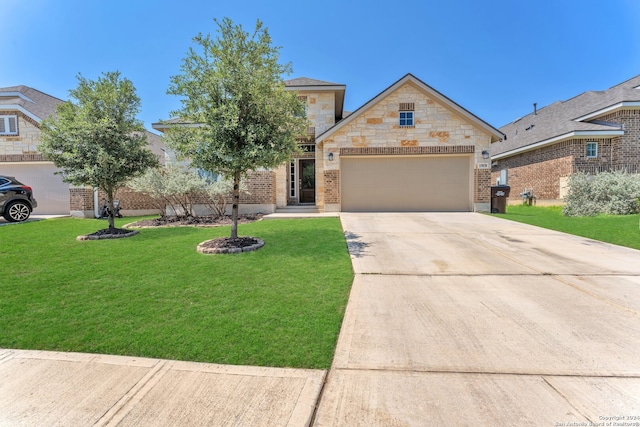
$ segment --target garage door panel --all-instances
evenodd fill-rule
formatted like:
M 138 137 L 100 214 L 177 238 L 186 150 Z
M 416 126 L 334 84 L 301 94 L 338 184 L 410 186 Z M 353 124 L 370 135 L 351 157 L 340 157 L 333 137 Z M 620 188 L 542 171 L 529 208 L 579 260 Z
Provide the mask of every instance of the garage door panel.
M 53 173 L 57 170 L 53 164 L 7 164 L 5 163 L 0 165 L 0 174 L 14 177 L 19 181 L 27 185 L 32 187 L 38 205 L 34 212 L 36 214 L 69 215 L 70 211 L 70 201 L 69 184 L 63 182 L 60 176 Z
M 342 211 L 470 211 L 470 158 L 466 156 L 432 157 L 399 157 L 346 157 L 341 159 L 341 171 Z

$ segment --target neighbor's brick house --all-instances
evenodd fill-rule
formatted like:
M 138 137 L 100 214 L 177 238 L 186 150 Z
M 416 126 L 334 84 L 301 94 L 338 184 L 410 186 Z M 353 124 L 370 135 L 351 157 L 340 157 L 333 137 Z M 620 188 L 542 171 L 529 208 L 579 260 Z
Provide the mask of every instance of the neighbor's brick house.
M 345 85 L 304 78 L 285 81 L 286 88 L 295 92 L 305 104 L 310 126 L 308 134 L 298 138 L 303 152 L 278 169 L 255 171 L 248 181 L 249 194 L 242 196 L 240 208 L 242 212 L 271 212 L 303 207 L 321 211 L 488 211 L 490 206 L 490 166 L 487 158 L 490 145 L 504 137 L 502 133 L 412 75 L 407 74 L 352 113 L 347 115 L 343 110 Z M 152 124 L 155 130 L 164 131 L 171 125 L 170 121 Z
M 605 171 L 624 170 L 631 172 L 640 172 L 640 75 L 604 91 L 589 91 L 565 101 L 560 101 L 537 110 L 501 128 L 507 139 L 491 145 L 492 173 L 492 182 L 496 183 L 500 178 L 504 181 L 505 175 L 511 188 L 510 201 L 520 201 L 520 193 L 525 189 L 531 189 L 539 202 L 550 204 L 561 203 L 567 192 L 567 180 L 572 173 L 580 171 L 592 174 Z

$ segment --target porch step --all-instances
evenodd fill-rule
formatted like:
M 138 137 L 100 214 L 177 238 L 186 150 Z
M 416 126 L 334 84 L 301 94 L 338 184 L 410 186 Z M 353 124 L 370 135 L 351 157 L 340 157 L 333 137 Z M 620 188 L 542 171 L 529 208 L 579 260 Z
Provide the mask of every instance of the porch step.
M 274 213 L 310 213 L 308 214 L 315 213 L 320 213 L 321 211 L 315 206 L 310 206 L 300 205 L 298 206 L 288 206 L 276 209 Z

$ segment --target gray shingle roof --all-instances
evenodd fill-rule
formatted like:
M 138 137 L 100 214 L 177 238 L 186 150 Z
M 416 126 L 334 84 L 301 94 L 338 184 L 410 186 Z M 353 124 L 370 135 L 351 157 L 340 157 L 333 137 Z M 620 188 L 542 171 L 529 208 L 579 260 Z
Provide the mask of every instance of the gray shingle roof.
M 0 110 L 11 108 L 10 106 L 18 106 L 25 110 L 39 120 L 43 120 L 54 113 L 57 105 L 64 101 L 27 86 L 20 85 L 16 86 L 0 88 Z M 21 93 L 22 97 L 17 95 Z
M 315 86 L 346 86 L 342 84 L 313 79 L 306 77 L 301 77 L 292 79 L 285 81 L 285 86 L 288 87 Z
M 499 129 L 507 136 L 506 140 L 494 143 L 491 147 L 491 155 L 495 156 L 565 135 L 581 131 L 601 132 L 620 131 L 622 127 L 617 124 L 598 121 L 596 117 L 584 117 L 624 102 L 640 102 L 640 75 L 603 91 L 588 91 L 565 101 L 559 101 L 537 110 L 537 114 L 531 113 Z

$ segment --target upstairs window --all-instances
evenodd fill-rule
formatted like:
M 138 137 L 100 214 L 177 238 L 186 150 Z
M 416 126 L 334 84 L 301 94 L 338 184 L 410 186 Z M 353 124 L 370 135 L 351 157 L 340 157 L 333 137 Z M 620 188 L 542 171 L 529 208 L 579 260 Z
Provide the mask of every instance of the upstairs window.
M 414 112 L 412 111 L 400 111 L 399 114 L 399 124 L 401 127 L 405 127 L 414 126 Z
M 598 156 L 598 143 L 596 142 L 588 142 L 586 145 L 586 157 L 589 158 L 597 158 Z
M 13 115 L 3 115 L 5 116 L 0 115 L 0 135 L 18 135 L 17 116 Z
M 399 103 L 399 123 L 400 127 L 414 127 L 414 117 L 415 103 Z

